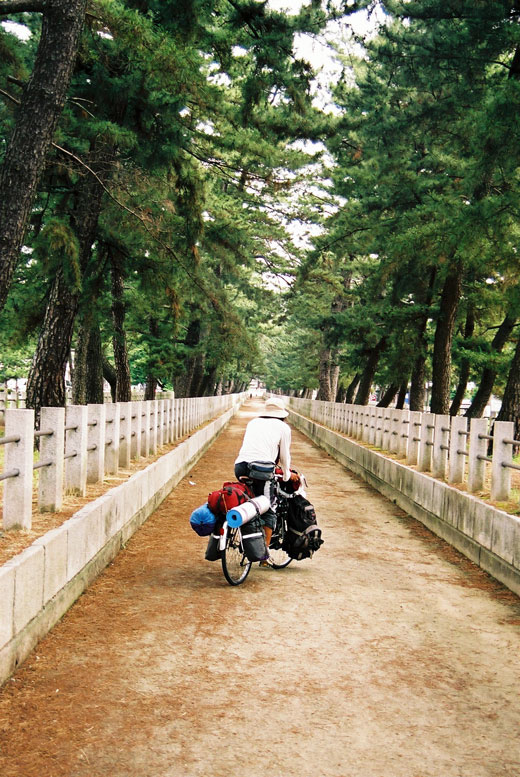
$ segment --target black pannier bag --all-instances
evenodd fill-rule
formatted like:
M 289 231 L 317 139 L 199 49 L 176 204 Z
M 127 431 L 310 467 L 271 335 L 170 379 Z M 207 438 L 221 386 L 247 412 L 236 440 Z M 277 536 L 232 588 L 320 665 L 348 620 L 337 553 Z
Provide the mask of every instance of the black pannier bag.
M 240 528 L 244 553 L 249 561 L 260 561 L 266 557 L 268 553 L 265 541 L 265 537 L 261 523 L 258 517 L 242 525 Z
M 223 525 L 223 519 L 219 518 L 216 521 L 214 530 L 209 537 L 205 555 L 205 559 L 209 561 L 216 561 L 222 558 L 223 552 L 219 547 L 221 537 L 220 532 Z
M 209 561 L 214 561 L 219 560 L 222 556 L 222 552 L 219 548 L 220 538 L 220 533 L 213 532 L 209 537 L 207 546 L 205 554 L 205 559 Z
M 323 543 L 322 534 L 317 524 L 316 514 L 313 505 L 301 495 L 296 495 L 287 500 L 287 531 L 283 543 L 283 549 L 292 559 L 299 560 L 312 557 L 313 553 L 319 549 Z

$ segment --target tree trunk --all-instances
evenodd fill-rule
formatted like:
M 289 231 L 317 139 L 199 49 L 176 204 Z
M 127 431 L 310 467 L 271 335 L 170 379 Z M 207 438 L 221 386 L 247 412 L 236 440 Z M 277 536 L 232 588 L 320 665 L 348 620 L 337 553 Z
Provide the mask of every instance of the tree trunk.
M 116 376 L 116 402 L 131 402 L 131 377 L 128 356 L 125 323 L 124 285 L 123 266 L 124 258 L 122 253 L 116 249 L 112 249 L 110 253 L 111 268 L 112 316 L 114 333 L 112 338 Z
M 194 361 L 193 372 L 192 377 L 191 396 L 196 397 L 204 395 L 203 385 L 205 368 L 205 355 L 203 352 L 202 354 L 198 354 Z
M 34 408 L 38 417 L 41 406 L 61 406 L 65 404 L 64 378 L 71 345 L 74 325 L 79 303 L 80 289 L 73 288 L 62 267 L 57 272 L 53 286 L 50 293 L 41 333 L 29 375 L 27 388 L 28 406 Z M 103 193 L 103 188 L 93 177 L 82 179 L 77 203 L 72 219 L 79 246 L 79 264 L 83 276 L 89 263 L 96 234 Z
M 109 383 L 111 391 L 112 402 L 116 402 L 117 379 L 116 372 L 114 368 L 110 363 L 104 354 L 102 354 L 102 374 L 104 379 Z
M 464 415 L 469 418 L 480 418 L 482 415 L 490 399 L 496 377 L 496 370 L 491 367 L 485 367 L 482 373 L 478 390 L 474 396 L 471 405 Z M 502 351 L 512 332 L 515 325 L 516 319 L 508 313 L 499 327 L 491 343 L 491 348 L 494 353 L 498 353 Z
M 158 380 L 153 374 L 149 373 L 147 379 L 145 390 L 145 394 L 144 399 L 147 400 L 154 400 L 156 397 L 156 393 L 158 385 Z
M 181 397 L 185 397 L 192 396 L 192 386 L 196 364 L 196 355 L 188 355 L 185 360 L 183 373 L 177 376 L 174 383 L 176 396 Z M 190 321 L 184 342 L 188 349 L 192 350 L 198 346 L 200 342 L 201 328 L 201 323 L 199 317 Z
M 339 380 L 340 368 L 339 364 L 334 364 L 331 368 L 331 375 L 330 379 L 331 391 L 331 401 L 334 401 L 337 395 L 338 385 Z
M 399 384 L 391 384 L 385 391 L 379 402 L 377 404 L 378 407 L 382 407 L 386 408 L 390 405 L 399 389 Z
M 380 357 L 386 346 L 386 338 L 384 335 L 379 342 L 369 353 L 366 364 L 360 379 L 359 385 L 354 404 L 361 405 L 367 405 L 369 400 L 372 384 Z
M 60 267 L 57 273 L 49 295 L 43 323 L 28 379 L 26 394 L 26 407 L 35 409 L 35 415 L 38 420 L 41 407 L 65 406 L 66 401 L 65 384 L 65 370 L 70 354 L 72 334 L 77 308 L 77 294 L 72 293 Z
M 502 402 L 501 408 L 496 419 L 498 421 L 513 421 L 515 425 L 514 432 L 514 440 L 520 440 L 520 337 L 516 346 L 514 355 L 511 364 Z
M 345 400 L 344 400 L 346 404 L 352 404 L 357 389 L 360 381 L 360 377 L 359 373 L 356 373 L 352 380 L 347 388 L 345 396 Z
M 319 387 L 318 394 L 316 398 L 323 401 L 332 401 L 333 398 L 331 382 L 331 361 L 332 357 L 330 348 L 325 347 L 320 351 L 319 364 Z
M 33 70 L 22 96 L 13 132 L 8 143 L 0 174 L 0 310 L 4 307 L 23 242 L 27 222 L 40 177 L 45 165 L 46 155 L 53 139 L 54 132 L 64 104 L 77 53 L 79 39 L 85 15 L 86 0 L 48 0 L 44 7 L 41 34 Z
M 396 409 L 403 409 L 406 397 L 408 390 L 408 381 L 404 381 L 400 387 L 396 403 Z
M 203 375 L 203 379 L 201 383 L 200 390 L 200 396 L 208 396 L 213 395 L 216 379 L 216 367 L 214 367 Z
M 423 412 L 426 400 L 426 371 L 427 347 L 426 332 L 434 291 L 437 272 L 436 268 L 432 268 L 430 275 L 428 286 L 423 288 L 423 303 L 427 312 L 420 315 L 417 320 L 416 349 L 417 355 L 412 370 L 410 382 L 410 386 L 409 407 L 411 411 L 418 411 Z
M 87 362 L 88 368 L 86 378 L 86 403 L 100 404 L 104 403 L 103 377 L 103 359 L 101 339 L 101 335 L 98 321 L 96 320 L 92 325 L 89 335 L 88 342 Z
M 74 370 L 72 382 L 72 402 L 77 405 L 87 403 L 87 375 L 89 367 L 88 358 L 89 343 L 92 324 L 92 309 L 90 308 L 77 317 L 80 321 L 76 338 L 77 342 L 74 357 Z
M 412 370 L 410 388 L 409 406 L 411 411 L 424 411 L 426 396 L 426 352 L 421 352 L 416 359 Z
M 450 409 L 450 416 L 456 416 L 460 410 L 461 404 L 465 394 L 470 374 L 470 361 L 467 357 L 461 360 L 458 384 L 452 402 Z M 467 312 L 465 327 L 464 332 L 464 337 L 466 341 L 473 335 L 475 321 L 473 309 L 470 307 Z
M 449 410 L 452 352 L 452 344 L 456 315 L 461 295 L 463 270 L 462 264 L 459 262 L 451 268 L 445 280 L 441 296 L 439 313 L 435 332 L 434 347 L 432 359 L 432 388 L 431 413 L 447 414 Z

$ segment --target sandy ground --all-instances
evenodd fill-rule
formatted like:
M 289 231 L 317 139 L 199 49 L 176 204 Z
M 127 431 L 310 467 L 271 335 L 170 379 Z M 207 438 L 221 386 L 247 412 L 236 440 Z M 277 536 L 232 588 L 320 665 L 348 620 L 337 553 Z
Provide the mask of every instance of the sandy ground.
M 204 561 L 205 542 L 189 528 L 189 514 L 231 474 L 245 424 L 260 407 L 249 402 L 208 452 L 0 692 L 0 776 L 5 777 L 394 777 L 518 777 L 520 773 L 520 601 L 293 430 L 294 465 L 306 474 L 326 543 L 314 558 L 277 571 L 254 568 L 243 587 L 228 587 L 219 564 Z

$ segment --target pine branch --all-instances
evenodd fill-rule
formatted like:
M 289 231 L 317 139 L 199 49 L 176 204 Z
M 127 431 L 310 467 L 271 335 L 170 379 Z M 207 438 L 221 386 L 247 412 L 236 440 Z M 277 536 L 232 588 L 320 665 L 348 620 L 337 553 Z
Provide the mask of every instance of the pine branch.
M 0 0 L 0 16 L 18 13 L 29 12 L 44 12 L 46 5 L 46 0 Z

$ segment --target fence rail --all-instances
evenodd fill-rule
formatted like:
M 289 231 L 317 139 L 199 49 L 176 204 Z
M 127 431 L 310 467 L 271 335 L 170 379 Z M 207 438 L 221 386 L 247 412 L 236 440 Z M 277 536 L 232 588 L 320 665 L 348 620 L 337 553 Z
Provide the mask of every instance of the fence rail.
M 0 475 L 0 481 L 4 481 L 3 510 L 3 529 L 31 529 L 33 505 L 33 475 L 36 470 L 39 474 L 37 505 L 39 512 L 53 512 L 61 509 L 64 493 L 85 496 L 87 484 L 100 482 L 108 475 L 116 475 L 120 468 L 128 468 L 131 461 L 154 454 L 164 445 L 173 443 L 203 424 L 221 414 L 242 400 L 243 394 L 230 394 L 211 397 L 156 399 L 158 400 L 84 405 L 69 405 L 64 408 L 41 408 L 40 431 L 34 429 L 34 411 L 29 409 L 7 408 L 5 412 L 5 436 L 0 439 L 0 445 L 5 447 L 4 470 Z M 39 458 L 34 462 L 36 438 L 40 439 Z
M 520 466 L 513 462 L 513 451 L 515 446 L 520 446 L 520 440 L 514 440 L 514 422 L 496 421 L 484 418 L 474 419 L 468 424 L 468 418 L 370 406 L 362 406 L 286 397 L 288 405 L 298 413 L 322 425 L 380 449 L 396 454 L 409 465 L 416 466 L 419 471 L 427 472 L 452 484 L 466 484 L 469 492 L 476 493 L 484 490 L 486 478 L 490 466 L 491 492 L 491 501 L 508 502 L 511 496 L 511 470 L 520 470 Z M 492 443 L 492 456 L 487 454 Z

